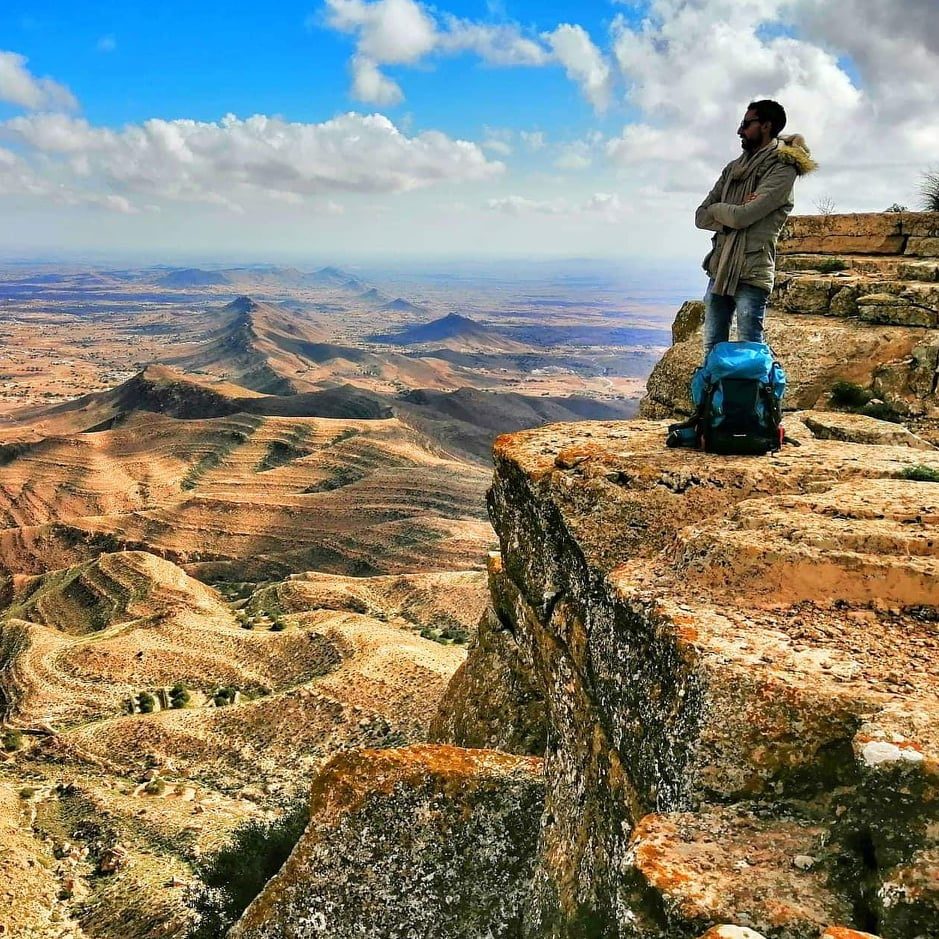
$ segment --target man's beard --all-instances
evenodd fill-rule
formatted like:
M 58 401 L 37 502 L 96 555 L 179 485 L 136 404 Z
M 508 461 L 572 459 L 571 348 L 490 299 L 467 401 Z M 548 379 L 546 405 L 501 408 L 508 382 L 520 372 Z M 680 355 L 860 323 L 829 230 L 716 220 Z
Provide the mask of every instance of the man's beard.
M 741 138 L 741 142 L 742 148 L 746 153 L 751 154 L 757 149 L 757 142 L 753 141 L 745 137 Z

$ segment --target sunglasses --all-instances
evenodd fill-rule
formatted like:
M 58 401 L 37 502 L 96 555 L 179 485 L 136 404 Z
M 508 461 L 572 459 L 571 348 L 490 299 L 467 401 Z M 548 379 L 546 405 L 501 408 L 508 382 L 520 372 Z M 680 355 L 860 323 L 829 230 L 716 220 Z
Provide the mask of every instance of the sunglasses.
M 755 123 L 761 123 L 761 120 L 758 118 L 748 119 L 742 120 L 737 130 L 745 130 L 750 124 Z

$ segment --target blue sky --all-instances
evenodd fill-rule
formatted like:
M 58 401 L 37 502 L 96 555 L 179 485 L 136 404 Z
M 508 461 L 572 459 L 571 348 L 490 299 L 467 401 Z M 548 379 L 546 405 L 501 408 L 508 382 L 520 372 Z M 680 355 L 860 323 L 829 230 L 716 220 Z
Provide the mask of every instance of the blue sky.
M 26 55 L 35 74 L 50 75 L 68 86 L 82 102 L 82 113 L 93 122 L 114 126 L 155 117 L 214 121 L 230 111 L 244 117 L 253 113 L 280 114 L 292 121 L 319 121 L 359 105 L 349 97 L 347 65 L 354 43 L 351 37 L 327 28 L 321 7 L 311 2 L 279 2 L 271 6 L 240 0 L 224 3 L 163 2 L 159 4 L 41 3 L 8 0 L 0 11 L 0 32 L 4 46 Z M 408 99 L 384 113 L 456 135 L 479 136 L 485 126 L 536 126 L 569 135 L 595 123 L 595 116 L 560 69 L 514 69 L 508 81 L 505 69 L 488 66 L 468 54 L 429 62 L 418 69 L 390 67 L 390 75 L 408 74 Z M 534 36 L 563 22 L 575 22 L 602 35 L 616 13 L 635 18 L 635 8 L 604 3 L 526 2 L 514 3 L 459 2 L 447 4 L 446 11 L 468 19 L 494 23 L 512 21 Z M 449 88 L 461 88 L 460 107 L 454 107 Z
M 748 99 L 765 96 L 781 99 L 790 113 L 789 130 L 804 133 L 823 169 L 797 187 L 797 212 L 827 197 L 842 211 L 868 211 L 914 201 L 918 175 L 933 162 L 939 126 L 933 79 L 939 72 L 939 32 L 931 0 L 670 0 L 570 2 L 371 0 L 138 4 L 6 1 L 0 8 L 0 209 L 8 223 L 0 234 L 0 252 L 139 250 L 258 258 L 316 253 L 341 261 L 346 256 L 697 256 L 707 244 L 688 220 L 725 162 L 740 152 L 734 129 Z

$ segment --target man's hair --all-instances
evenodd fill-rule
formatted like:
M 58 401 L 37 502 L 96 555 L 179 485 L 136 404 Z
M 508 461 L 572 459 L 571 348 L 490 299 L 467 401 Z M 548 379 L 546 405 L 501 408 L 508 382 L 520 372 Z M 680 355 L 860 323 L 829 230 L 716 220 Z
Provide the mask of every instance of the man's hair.
M 761 123 L 771 122 L 771 134 L 775 137 L 786 127 L 787 119 L 785 110 L 778 102 L 768 99 L 763 99 L 758 101 L 750 102 L 747 109 L 755 111 Z

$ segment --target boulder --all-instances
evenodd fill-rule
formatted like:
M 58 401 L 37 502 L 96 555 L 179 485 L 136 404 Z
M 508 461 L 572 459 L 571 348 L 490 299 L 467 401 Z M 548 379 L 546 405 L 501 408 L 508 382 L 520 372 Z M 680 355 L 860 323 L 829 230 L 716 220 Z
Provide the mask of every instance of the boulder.
M 776 813 L 760 806 L 746 807 L 719 807 L 706 812 L 647 816 L 636 825 L 627 855 L 647 894 L 652 893 L 663 908 L 671 937 L 697 936 L 706 925 L 715 921 L 746 923 L 759 933 L 766 933 L 777 939 L 799 939 L 820 933 L 830 921 L 847 921 L 853 914 L 847 892 L 831 886 L 837 875 L 839 854 L 824 824 L 790 811 Z
M 903 280 L 922 282 L 932 282 L 939 281 L 939 261 L 933 260 L 905 260 L 899 264 L 897 271 L 898 277 Z
M 907 242 L 903 254 L 910 256 L 914 256 L 932 258 L 939 256 L 939 237 L 910 237 Z
M 863 325 L 837 318 L 792 314 L 771 307 L 766 314 L 767 339 L 787 373 L 789 383 L 783 403 L 785 409 L 808 409 L 824 405 L 834 382 L 843 380 L 869 387 L 882 363 L 909 360 L 915 347 L 923 342 L 923 330 L 891 325 Z M 672 346 L 655 366 L 647 382 L 646 395 L 640 405 L 640 414 L 644 417 L 658 419 L 691 413 L 690 382 L 692 373 L 701 361 L 701 331 Z M 912 398 L 906 378 L 910 365 L 904 365 L 902 385 Z
M 678 311 L 672 325 L 672 342 L 676 343 L 686 339 L 697 331 L 703 324 L 705 312 L 704 302 L 699 300 L 691 300 L 685 302 Z
M 273 939 L 277 937 L 339 939 L 368 936 L 398 939 L 428 935 L 444 939 L 507 939 L 519 936 L 522 911 L 528 892 L 544 792 L 540 759 L 449 747 L 412 746 L 398 750 L 359 750 L 334 757 L 312 784 L 310 824 L 285 865 L 250 906 L 229 933 L 230 939 Z

